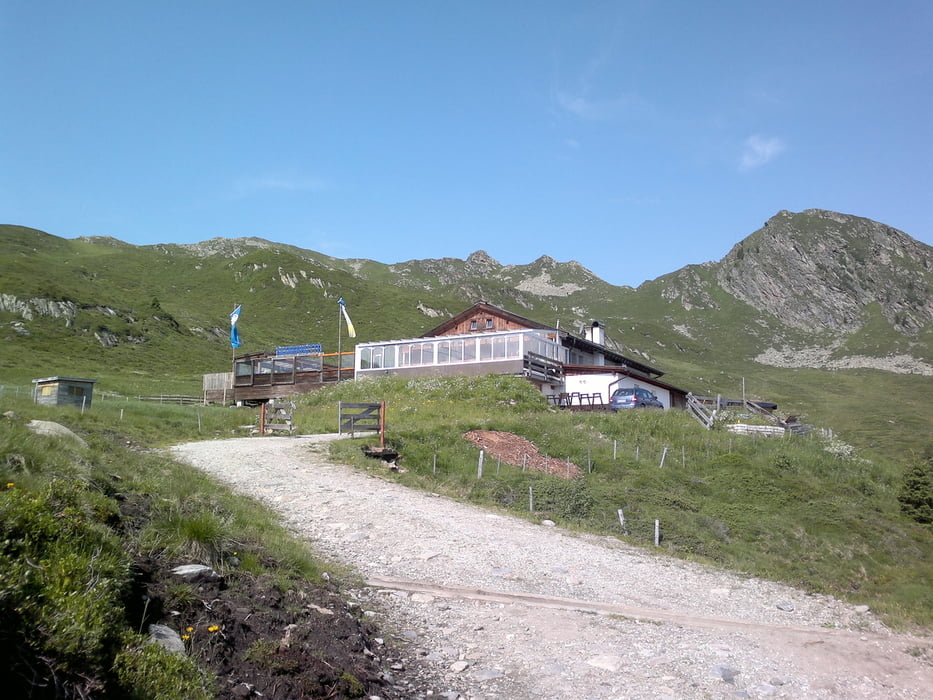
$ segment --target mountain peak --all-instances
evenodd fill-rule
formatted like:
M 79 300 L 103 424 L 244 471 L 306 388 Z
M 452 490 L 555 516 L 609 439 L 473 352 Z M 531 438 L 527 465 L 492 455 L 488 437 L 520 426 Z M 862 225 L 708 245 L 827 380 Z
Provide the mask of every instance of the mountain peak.
M 810 209 L 799 213 L 780 211 L 757 231 L 736 245 L 718 265 L 717 278 L 722 288 L 752 306 L 773 314 L 792 327 L 812 331 L 828 330 L 852 332 L 863 324 L 865 307 L 878 302 L 885 319 L 899 331 L 912 336 L 933 319 L 933 249 L 894 228 L 865 218 L 817 209 Z
M 472 265 L 477 265 L 493 267 L 493 266 L 497 267 L 501 266 L 499 262 L 491 256 L 484 250 L 477 250 L 468 256 L 465 262 Z

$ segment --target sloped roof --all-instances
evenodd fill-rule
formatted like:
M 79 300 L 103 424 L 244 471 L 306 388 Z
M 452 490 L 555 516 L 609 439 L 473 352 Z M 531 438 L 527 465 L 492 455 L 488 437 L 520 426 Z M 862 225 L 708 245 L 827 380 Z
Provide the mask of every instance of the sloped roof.
M 484 313 L 501 318 L 521 326 L 531 329 L 556 330 L 551 327 L 513 313 L 485 302 L 477 302 L 472 306 L 423 334 L 421 337 L 433 337 L 443 335 L 449 330 L 456 327 L 460 322 L 469 318 L 478 312 Z

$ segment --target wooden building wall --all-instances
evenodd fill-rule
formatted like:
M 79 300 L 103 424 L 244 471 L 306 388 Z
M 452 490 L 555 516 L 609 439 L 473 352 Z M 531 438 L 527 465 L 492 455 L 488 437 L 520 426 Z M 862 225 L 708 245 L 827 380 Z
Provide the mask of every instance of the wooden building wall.
M 36 385 L 35 392 L 35 403 L 42 405 L 60 406 L 69 405 L 79 408 L 90 408 L 92 401 L 94 380 L 86 380 L 62 378 L 51 378 L 44 380 L 35 380 Z
M 482 310 L 477 310 L 476 312 L 466 317 L 450 329 L 446 329 L 443 335 L 456 335 L 474 333 L 485 333 L 510 330 L 524 330 L 527 325 L 519 324 Z

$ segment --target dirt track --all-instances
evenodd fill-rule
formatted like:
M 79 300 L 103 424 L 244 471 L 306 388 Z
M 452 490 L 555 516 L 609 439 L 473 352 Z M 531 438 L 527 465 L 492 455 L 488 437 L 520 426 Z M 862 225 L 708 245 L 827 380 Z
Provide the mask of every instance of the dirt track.
M 276 508 L 296 532 L 310 539 L 321 553 L 358 569 L 371 586 L 358 592 L 363 605 L 372 607 L 416 656 L 433 664 L 449 697 L 523 699 L 786 697 L 791 698 L 933 698 L 933 667 L 929 665 L 931 641 L 892 635 L 870 614 L 824 596 L 812 596 L 780 585 L 692 565 L 632 547 L 609 538 L 584 537 L 411 490 L 325 460 L 326 442 L 337 436 L 242 438 L 173 447 L 174 454 Z

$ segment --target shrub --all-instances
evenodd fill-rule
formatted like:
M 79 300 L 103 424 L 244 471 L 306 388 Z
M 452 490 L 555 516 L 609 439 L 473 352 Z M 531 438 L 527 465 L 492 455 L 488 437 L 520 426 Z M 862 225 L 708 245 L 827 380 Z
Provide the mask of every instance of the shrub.
M 919 523 L 926 525 L 933 525 L 933 456 L 917 461 L 906 471 L 898 497 L 901 509 L 909 517 Z
M 535 510 L 550 513 L 557 517 L 569 520 L 576 520 L 586 518 L 590 513 L 595 503 L 595 500 L 586 481 L 582 479 L 565 480 L 552 477 L 535 480 L 533 486 L 534 502 Z

